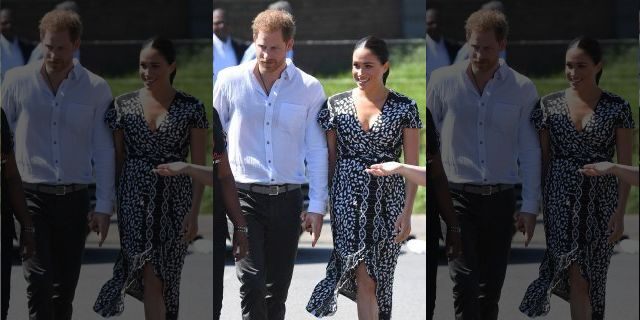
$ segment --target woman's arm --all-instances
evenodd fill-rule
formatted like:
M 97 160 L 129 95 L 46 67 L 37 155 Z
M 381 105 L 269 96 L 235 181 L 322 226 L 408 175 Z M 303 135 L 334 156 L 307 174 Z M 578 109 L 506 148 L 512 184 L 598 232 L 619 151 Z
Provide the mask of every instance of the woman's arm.
M 204 166 L 206 159 L 205 149 L 207 142 L 207 129 L 199 128 L 192 128 L 191 131 L 190 143 L 191 155 L 191 163 L 195 165 Z M 196 179 L 193 183 L 192 206 L 191 215 L 198 216 L 204 187 L 205 186 Z
M 183 162 L 173 162 L 171 163 L 161 164 L 153 171 L 156 173 L 163 176 L 173 176 L 181 174 L 187 174 L 196 181 L 201 184 L 209 186 L 213 186 L 213 167 L 199 165 Z
M 20 235 L 21 254 L 23 259 L 30 258 L 35 249 L 33 224 L 27 206 L 21 178 L 17 166 L 14 153 L 12 151 L 8 156 L 2 174 L 5 175 L 6 180 L 9 187 L 8 190 L 2 190 L 9 194 L 9 199 L 13 213 L 20 224 L 22 231 Z
M 113 132 L 114 143 L 115 153 L 115 182 L 116 188 L 118 188 L 119 180 L 123 167 L 126 155 L 124 138 L 124 134 L 123 130 L 119 129 Z
M 580 171 L 586 175 L 591 176 L 599 176 L 609 174 L 613 174 L 623 181 L 630 185 L 638 186 L 640 184 L 639 167 L 636 167 L 627 165 L 617 164 L 609 162 L 597 162 L 599 163 L 585 164 Z
M 400 174 L 410 181 L 418 185 L 425 186 L 426 184 L 426 167 L 417 166 L 399 163 L 397 162 L 387 162 L 383 163 L 377 164 L 372 165 L 369 169 L 366 169 L 367 172 L 377 176 L 387 176 L 393 174 Z
M 337 147 L 336 149 L 337 142 L 337 138 L 335 130 L 327 130 L 326 133 L 328 152 L 328 185 L 331 190 L 333 178 L 335 170 L 337 158 Z
M 416 166 L 418 165 L 419 149 L 419 129 L 411 128 L 405 128 L 403 131 L 403 144 L 404 164 Z M 405 212 L 410 215 L 413 210 L 413 205 L 418 186 L 413 182 L 407 179 L 406 184 L 405 207 Z

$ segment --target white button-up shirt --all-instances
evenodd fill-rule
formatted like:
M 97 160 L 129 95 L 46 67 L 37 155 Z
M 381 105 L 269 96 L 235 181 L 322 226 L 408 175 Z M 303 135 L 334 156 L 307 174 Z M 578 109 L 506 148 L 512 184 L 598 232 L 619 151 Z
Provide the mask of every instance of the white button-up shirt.
M 223 128 L 227 131 L 229 161 L 236 181 L 242 183 L 255 183 L 268 185 L 285 184 L 302 184 L 306 182 L 305 171 L 305 160 L 309 184 L 309 212 L 324 213 L 327 199 L 328 154 L 325 135 L 316 119 L 319 111 L 326 98 L 321 84 L 313 77 L 303 72 L 287 58 L 285 69 L 267 96 L 253 72 L 256 65 L 256 60 L 225 69 L 220 73 L 214 86 L 213 106 L 218 111 Z
M 441 67 L 450 65 L 451 63 L 449 55 L 444 42 L 444 37 L 441 37 L 439 42 L 434 40 L 427 34 L 426 37 L 426 46 L 427 50 L 426 57 L 426 63 L 427 81 L 429 81 L 430 75 L 433 71 Z
M 227 37 L 226 41 L 223 41 L 213 34 L 213 69 L 214 75 L 213 79 L 215 84 L 218 73 L 222 70 L 228 67 L 234 66 L 238 64 L 237 58 L 231 42 L 231 37 Z
M 103 79 L 83 68 L 75 58 L 74 66 L 65 80 L 61 84 L 55 97 L 49 88 L 47 81 L 41 73 L 42 61 L 9 70 L 2 85 L 2 104 L 15 137 L 15 153 L 18 169 L 24 182 L 56 185 L 69 184 L 93 184 L 95 174 L 97 204 L 95 211 L 110 214 L 113 210 L 114 192 L 115 158 L 112 134 L 104 122 L 104 114 L 112 100 L 112 95 L 108 85 Z
M 25 64 L 25 62 L 18 42 L 18 38 L 15 36 L 13 41 L 10 41 L 0 34 L 0 83 L 4 77 L 4 76 L 7 71 L 15 67 L 21 66 Z
M 513 184 L 522 183 L 522 212 L 537 214 L 540 195 L 541 160 L 539 139 L 529 117 L 538 99 L 536 89 L 531 80 L 511 69 L 501 58 L 499 67 L 480 95 L 466 72 L 469 60 L 447 67 L 441 68 L 433 72 L 427 90 L 427 106 L 432 113 L 436 127 L 440 133 L 442 161 L 449 181 L 455 183 L 466 183 L 482 185 L 493 184 Z

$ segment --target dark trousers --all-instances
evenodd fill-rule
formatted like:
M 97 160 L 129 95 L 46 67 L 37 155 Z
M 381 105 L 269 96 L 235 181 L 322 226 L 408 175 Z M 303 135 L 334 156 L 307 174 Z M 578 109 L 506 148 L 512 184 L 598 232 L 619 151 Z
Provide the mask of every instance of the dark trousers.
M 449 262 L 450 276 L 454 283 L 453 292 L 456 320 L 498 320 L 498 304 L 506 272 L 512 236 L 515 202 L 513 189 L 486 196 L 451 190 L 455 210 L 460 223 L 463 253 L 460 257 Z
M 243 320 L 283 320 L 285 316 L 285 303 L 293 272 L 298 243 L 300 228 L 300 215 L 302 208 L 302 195 L 299 188 L 276 196 L 271 196 L 242 190 L 238 190 L 241 207 L 248 225 L 249 255 L 236 264 L 237 275 L 241 283 L 240 294 L 242 300 L 241 304 Z
M 436 282 L 437 278 L 438 258 L 438 239 L 428 239 L 427 248 L 427 305 L 427 319 L 433 319 L 434 312 L 436 299 Z
M 27 282 L 27 294 L 30 320 L 70 320 L 72 316 L 72 305 L 79 276 L 87 231 L 87 216 L 89 208 L 89 200 L 87 189 L 60 196 L 25 190 L 26 199 L 34 226 L 36 246 L 35 255 L 29 259 L 23 261 L 24 275 Z
M 223 294 L 223 284 L 224 276 L 226 240 L 227 228 L 225 213 L 222 208 L 214 208 L 213 233 L 213 313 L 213 319 L 218 320 L 220 317 L 220 313 L 222 308 Z M 221 200 L 222 199 L 216 199 L 216 201 Z
M 10 291 L 11 273 L 13 257 L 13 237 L 15 233 L 13 219 L 10 212 L 6 213 L 3 211 L 1 231 L 1 258 L 0 262 L 1 266 L 1 291 L 0 295 L 1 299 L 1 319 L 6 320 L 8 312 L 10 296 Z

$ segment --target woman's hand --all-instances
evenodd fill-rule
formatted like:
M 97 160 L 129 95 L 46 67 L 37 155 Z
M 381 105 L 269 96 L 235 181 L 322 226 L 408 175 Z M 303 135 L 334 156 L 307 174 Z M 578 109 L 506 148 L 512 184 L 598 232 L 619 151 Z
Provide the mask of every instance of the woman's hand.
M 393 241 L 398 244 L 406 240 L 410 234 L 411 228 L 411 214 L 405 211 L 400 215 L 399 215 L 395 223 L 394 232 L 396 236 Z
M 374 164 L 368 169 L 364 170 L 367 172 L 376 176 L 387 176 L 393 174 L 399 173 L 399 172 L 403 165 L 401 163 L 395 162 L 383 162 L 385 163 Z
M 242 260 L 248 253 L 248 242 L 247 233 L 239 231 L 234 231 L 233 238 L 233 255 L 236 261 Z
M 32 257 L 35 251 L 35 243 L 34 236 L 33 232 L 22 231 L 20 234 L 20 252 L 22 260 L 26 260 Z
M 173 176 L 181 174 L 185 174 L 188 169 L 189 164 L 184 162 L 173 162 L 171 163 L 161 164 L 157 166 L 157 168 L 152 170 L 153 172 L 162 176 Z
M 599 176 L 613 173 L 613 169 L 615 166 L 615 164 L 610 162 L 599 162 L 597 163 L 587 164 L 582 167 L 584 168 L 577 170 L 584 174 L 590 176 Z
M 198 223 L 197 214 L 189 213 L 184 217 L 182 230 L 183 232 L 183 241 L 188 244 L 196 237 L 198 230 Z
M 614 244 L 619 241 L 623 234 L 624 230 L 624 214 L 618 211 L 611 216 L 611 217 L 608 223 L 608 227 L 607 229 L 610 233 L 608 240 L 608 244 Z

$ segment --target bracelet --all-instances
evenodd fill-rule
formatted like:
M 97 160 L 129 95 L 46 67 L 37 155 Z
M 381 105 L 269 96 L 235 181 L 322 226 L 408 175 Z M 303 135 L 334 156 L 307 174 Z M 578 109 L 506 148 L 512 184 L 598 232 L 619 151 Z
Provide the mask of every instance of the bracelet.
M 22 232 L 29 233 L 35 233 L 35 230 L 33 226 L 29 227 L 22 227 L 21 230 Z
M 241 232 L 247 234 L 248 232 L 248 227 L 246 226 L 242 226 L 244 227 L 234 227 L 234 231 Z
M 448 232 L 452 232 L 459 233 L 461 232 L 461 230 L 459 226 L 448 226 L 447 229 Z

